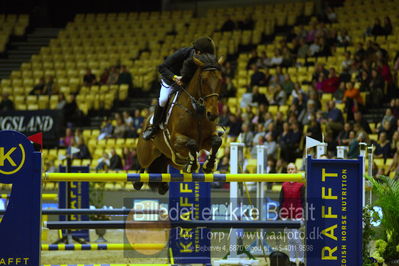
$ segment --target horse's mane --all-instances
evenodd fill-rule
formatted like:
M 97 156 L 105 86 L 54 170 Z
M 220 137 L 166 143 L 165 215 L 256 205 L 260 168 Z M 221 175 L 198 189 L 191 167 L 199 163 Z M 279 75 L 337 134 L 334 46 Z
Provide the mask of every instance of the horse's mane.
M 221 70 L 221 68 L 217 60 L 215 55 L 207 53 L 203 53 L 205 54 L 194 55 L 194 57 L 203 63 L 202 69 L 205 70 L 214 68 L 218 70 Z

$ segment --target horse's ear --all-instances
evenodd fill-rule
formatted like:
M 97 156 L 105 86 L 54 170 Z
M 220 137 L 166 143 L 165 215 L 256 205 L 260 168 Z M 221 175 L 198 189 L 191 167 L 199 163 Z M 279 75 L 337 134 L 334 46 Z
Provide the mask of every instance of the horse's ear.
M 193 56 L 193 59 L 194 63 L 200 67 L 203 67 L 205 64 L 199 59 L 197 58 L 199 57 Z

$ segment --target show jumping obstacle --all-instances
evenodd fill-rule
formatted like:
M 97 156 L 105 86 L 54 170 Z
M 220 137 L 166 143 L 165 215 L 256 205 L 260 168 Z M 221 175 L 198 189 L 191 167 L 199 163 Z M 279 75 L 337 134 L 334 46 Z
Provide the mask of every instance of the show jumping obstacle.
M 362 175 L 362 160 L 314 160 L 309 157 L 306 162 L 307 184 L 307 203 L 315 208 L 313 220 L 307 220 L 307 247 L 311 247 L 307 253 L 307 266 L 326 265 L 341 265 L 344 259 L 347 265 L 361 266 L 361 227 L 362 183 L 360 179 Z M 0 131 L 0 183 L 12 184 L 12 191 L 8 206 L 0 225 L 0 266 L 3 261 L 7 261 L 7 265 L 19 265 L 22 258 L 27 262 L 23 265 L 36 266 L 40 265 L 40 254 L 41 246 L 40 242 L 41 192 L 41 156 L 39 152 L 34 152 L 32 144 L 21 133 L 10 131 Z M 235 182 L 267 182 L 298 181 L 305 182 L 302 175 L 230 174 L 218 174 L 212 175 L 194 174 L 190 175 L 182 174 L 96 174 L 94 178 L 88 179 L 89 174 L 80 174 L 75 178 L 76 174 L 54 174 L 44 174 L 43 181 L 89 181 L 94 182 L 117 181 L 168 182 L 181 181 L 188 182 L 195 181 L 212 182 L 216 181 Z M 286 228 L 299 228 L 300 222 L 286 221 L 190 221 L 167 222 L 171 226 L 215 228 Z M 81 226 L 87 222 L 68 222 L 46 222 L 49 228 Z M 102 229 L 106 224 L 121 228 L 122 223 L 111 221 L 90 221 L 87 226 L 97 225 Z M 324 237 L 315 239 L 308 235 L 315 230 L 322 233 Z M 148 225 L 160 226 L 165 222 L 139 222 Z M 132 223 L 124 223 L 124 229 Z M 344 220 L 346 227 L 342 226 Z
M 121 173 L 73 173 L 75 174 L 67 173 L 46 173 L 43 177 L 43 182 L 286 182 L 290 181 L 297 182 L 305 182 L 304 176 L 301 174 L 203 174 L 199 173 L 187 174 L 173 174 L 165 173 L 159 174 L 135 173 L 131 174 Z
M 119 243 L 115 244 L 41 244 L 41 251 L 62 251 L 71 250 L 75 251 L 80 250 L 78 251 L 103 250 L 158 250 L 162 249 L 166 247 L 166 243 L 164 244 L 132 244 Z
M 51 201 L 57 201 L 58 199 L 58 195 L 56 194 L 42 194 L 42 200 Z M 10 195 L 8 194 L 0 194 L 0 199 L 9 199 L 10 197 Z

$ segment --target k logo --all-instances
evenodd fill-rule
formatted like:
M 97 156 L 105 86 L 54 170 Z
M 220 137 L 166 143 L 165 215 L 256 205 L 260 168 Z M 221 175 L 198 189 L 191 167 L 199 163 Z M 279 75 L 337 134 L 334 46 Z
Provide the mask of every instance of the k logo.
M 25 152 L 24 148 L 22 144 L 18 145 L 20 151 L 19 153 L 17 147 L 11 147 L 11 148 L 7 150 L 3 147 L 0 147 L 0 173 L 6 175 L 11 175 L 16 173 L 21 169 L 25 162 Z M 16 161 L 20 161 L 18 166 L 16 162 Z M 6 170 L 4 169 L 9 169 L 11 170 Z

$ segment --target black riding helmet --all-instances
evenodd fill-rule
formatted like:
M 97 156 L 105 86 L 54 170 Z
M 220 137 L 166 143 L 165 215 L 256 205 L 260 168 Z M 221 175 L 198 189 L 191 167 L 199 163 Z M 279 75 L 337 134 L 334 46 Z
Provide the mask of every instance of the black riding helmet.
M 194 49 L 201 52 L 202 53 L 215 54 L 215 45 L 212 39 L 208 37 L 201 37 L 194 41 L 193 44 Z

